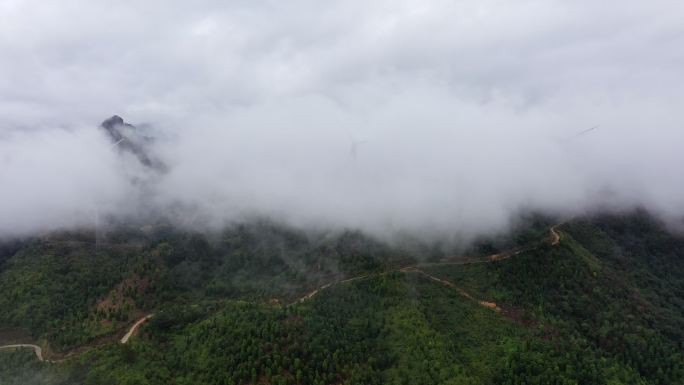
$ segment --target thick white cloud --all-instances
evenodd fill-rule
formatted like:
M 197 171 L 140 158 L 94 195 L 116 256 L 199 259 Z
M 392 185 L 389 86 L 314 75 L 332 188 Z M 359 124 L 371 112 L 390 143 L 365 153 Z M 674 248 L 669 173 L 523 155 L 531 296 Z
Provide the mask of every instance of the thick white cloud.
M 254 213 L 274 215 L 302 224 L 360 227 L 382 233 L 401 230 L 472 234 L 503 228 L 515 211 L 536 208 L 559 213 L 574 213 L 600 206 L 644 205 L 674 219 L 684 213 L 684 182 L 678 165 L 684 164 L 681 104 L 684 94 L 684 5 L 676 1 L 625 2 L 563 1 L 289 1 L 154 1 L 136 2 L 72 1 L 56 3 L 0 0 L 0 233 L 23 232 L 89 222 L 94 205 L 107 212 L 135 212 L 140 192 L 131 182 L 131 159 L 121 160 L 94 127 L 114 112 L 134 123 L 151 122 L 162 133 L 155 148 L 171 169 L 146 189 L 160 209 L 177 204 L 195 209 L 198 216 L 218 223 Z M 599 123 L 600 128 L 574 139 L 576 133 Z

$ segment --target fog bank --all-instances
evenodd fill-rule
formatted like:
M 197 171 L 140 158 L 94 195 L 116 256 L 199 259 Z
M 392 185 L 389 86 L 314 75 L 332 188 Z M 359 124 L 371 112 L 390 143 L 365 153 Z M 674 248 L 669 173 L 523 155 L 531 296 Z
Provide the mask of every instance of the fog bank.
M 59 6 L 30 1 L 0 3 L 0 71 L 9 75 L 0 79 L 0 234 L 11 235 L 93 224 L 101 217 L 128 217 L 144 211 L 162 213 L 183 226 L 216 226 L 254 216 L 270 216 L 301 227 L 359 228 L 381 236 L 399 232 L 464 237 L 504 230 L 519 212 L 534 210 L 567 217 L 599 209 L 625 209 L 641 205 L 674 222 L 684 215 L 684 179 L 678 166 L 684 163 L 681 101 L 684 93 L 683 6 L 674 1 L 655 1 L 638 5 L 610 2 L 470 1 L 455 2 L 429 1 L 373 2 L 203 2 L 191 5 L 180 2 L 111 3 L 77 1 Z M 152 138 L 147 151 L 166 166 L 164 172 L 153 171 L 111 142 L 99 124 L 115 112 Z

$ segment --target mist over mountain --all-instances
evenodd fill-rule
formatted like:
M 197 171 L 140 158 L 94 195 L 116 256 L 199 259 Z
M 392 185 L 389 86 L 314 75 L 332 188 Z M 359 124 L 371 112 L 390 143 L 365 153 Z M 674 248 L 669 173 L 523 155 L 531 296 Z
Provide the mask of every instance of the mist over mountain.
M 503 231 L 520 212 L 535 211 L 566 217 L 595 210 L 619 210 L 641 205 L 672 223 L 679 223 L 684 213 L 684 185 L 678 165 L 684 164 L 681 101 L 683 93 L 681 3 L 666 0 L 625 6 L 616 2 L 485 2 L 333 2 L 298 1 L 288 4 L 207 1 L 197 5 L 151 1 L 140 5 L 77 1 L 64 6 L 23 2 L 4 2 L 0 16 L 0 48 L 10 60 L 0 61 L 0 115 L 0 235 L 16 235 L 76 226 L 91 226 L 98 217 L 124 218 L 155 211 L 184 226 L 216 227 L 255 216 L 266 216 L 308 228 L 358 228 L 380 236 L 402 233 L 467 239 L 479 234 Z M 144 132 L 116 144 L 133 125 Z M 102 127 L 120 127 L 121 131 L 97 128 L 112 113 L 121 115 Z
M 0 0 L 0 385 L 208 385 L 520 385 L 684 385 L 684 161 L 684 2 L 672 0 L 633 2 L 574 0 L 329 0 L 68 1 Z
M 155 159 L 151 158 L 146 147 L 149 147 L 152 138 L 141 135 L 137 127 L 125 122 L 119 115 L 114 115 L 103 122 L 101 126 L 107 133 L 112 142 L 112 146 L 119 150 L 128 152 L 136 156 L 143 166 L 154 169 L 158 171 L 163 172 L 165 168 L 164 164 Z

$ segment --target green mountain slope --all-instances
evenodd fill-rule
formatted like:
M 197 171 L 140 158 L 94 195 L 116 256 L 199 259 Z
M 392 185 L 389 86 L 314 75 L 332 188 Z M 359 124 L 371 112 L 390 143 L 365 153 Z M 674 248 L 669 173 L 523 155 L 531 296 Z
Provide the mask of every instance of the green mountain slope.
M 60 363 L 38 362 L 29 351 L 0 351 L 0 383 L 83 384 L 651 384 L 684 384 L 684 240 L 665 231 L 662 225 L 641 211 L 627 215 L 578 219 L 557 227 L 562 239 L 557 245 L 548 240 L 548 220 L 530 221 L 525 228 L 505 239 L 484 240 L 453 263 L 439 262 L 455 251 L 422 245 L 410 248 L 385 245 L 356 233 L 314 236 L 271 224 L 242 225 L 211 237 L 160 229 L 143 237 L 127 235 L 87 253 L 87 244 L 34 242 L 23 246 L 4 262 L 0 277 L 0 303 L 7 309 L 0 319 L 1 325 L 24 328 L 48 349 L 48 358 L 68 358 Z M 116 341 L 137 317 L 150 313 L 156 314 L 127 345 Z M 508 249 L 521 251 L 490 258 L 486 255 Z

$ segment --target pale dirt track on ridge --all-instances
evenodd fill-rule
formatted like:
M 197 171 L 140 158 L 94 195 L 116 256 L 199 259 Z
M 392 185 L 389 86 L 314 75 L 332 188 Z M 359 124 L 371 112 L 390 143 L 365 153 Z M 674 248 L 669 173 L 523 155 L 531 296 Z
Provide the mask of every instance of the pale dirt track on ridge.
M 39 361 L 44 361 L 44 359 L 42 353 L 42 348 L 39 346 L 32 344 L 10 344 L 12 345 L 8 345 L 0 346 L 0 349 L 13 349 L 28 348 L 33 349 Z
M 450 282 L 430 275 L 419 268 L 422 267 L 427 267 L 453 265 L 463 265 L 487 263 L 504 260 L 537 247 L 531 247 L 525 248 L 523 247 L 501 252 L 487 256 L 485 259 L 473 261 L 462 261 L 440 262 L 428 263 L 403 267 L 390 271 L 389 272 L 396 271 L 403 273 L 415 272 L 424 275 L 432 280 L 453 288 L 457 290 L 464 297 L 477 302 L 482 306 L 499 312 L 501 309 L 493 302 L 478 300 L 462 289 Z M 338 281 L 330 282 L 315 289 L 290 304 L 291 305 L 304 302 L 312 298 L 319 292 L 334 285 L 340 284 L 369 277 L 387 274 L 387 272 L 369 275 L 367 274 Z M 561 237 L 557 229 L 560 224 L 552 226 L 549 230 L 550 233 L 548 243 L 552 246 L 556 246 L 560 243 Z
M 553 247 L 559 244 L 561 239 L 560 233 L 558 233 L 557 228 L 560 225 L 555 225 L 550 228 L 551 238 L 550 243 Z
M 148 314 L 134 323 L 126 334 L 121 338 L 120 343 L 122 344 L 126 344 L 130 338 L 143 323 L 152 317 L 153 317 L 153 314 Z
M 94 345 L 86 345 L 75 348 L 68 352 L 57 355 L 60 358 L 50 359 L 46 359 L 43 355 L 43 350 L 40 346 L 33 344 L 10 344 L 8 345 L 0 346 L 0 350 L 7 349 L 14 349 L 29 348 L 34 351 L 39 361 L 54 363 L 59 363 L 71 357 L 76 356 L 93 348 Z M 125 335 L 121 338 L 119 342 L 125 345 L 142 324 L 153 316 L 153 314 L 148 314 L 134 323 L 129 329 Z
M 399 271 L 406 273 L 415 273 L 420 274 L 432 280 L 440 283 L 446 286 L 457 290 L 460 295 L 470 300 L 478 303 L 479 305 L 497 312 L 500 312 L 501 310 L 496 303 L 487 301 L 479 300 L 475 298 L 463 289 L 458 287 L 451 282 L 431 275 L 422 270 L 415 267 L 411 267 L 402 269 Z
M 434 281 L 455 289 L 464 297 L 470 300 L 475 301 L 480 305 L 498 312 L 502 311 L 496 303 L 476 299 L 471 295 L 451 282 L 428 274 L 419 268 L 423 267 L 453 265 L 463 265 L 485 263 L 489 263 L 506 259 L 532 249 L 533 248 L 518 248 L 498 253 L 488 256 L 484 260 L 451 262 L 440 262 L 401 267 L 390 271 L 377 274 L 366 274 L 338 281 L 330 282 L 319 287 L 306 294 L 289 305 L 307 301 L 321 291 L 334 285 L 346 283 L 353 281 L 389 273 L 389 272 L 416 273 L 420 274 Z M 41 346 L 32 344 L 13 344 L 9 345 L 0 346 L 0 350 L 5 349 L 11 349 L 30 348 L 34 350 L 37 358 L 41 361 L 57 363 L 62 361 L 72 354 L 68 354 L 62 359 L 53 361 L 44 359 Z M 126 344 L 142 324 L 153 316 L 153 314 L 148 314 L 134 323 L 123 337 L 118 341 L 122 344 Z M 551 227 L 550 232 L 549 245 L 556 246 L 561 242 L 561 236 L 557 229 L 560 224 Z

